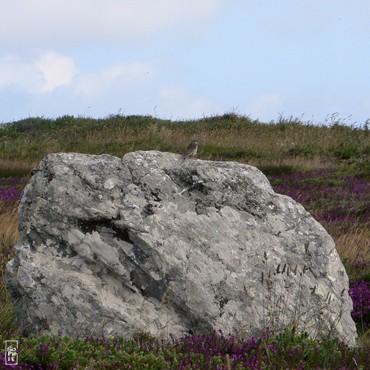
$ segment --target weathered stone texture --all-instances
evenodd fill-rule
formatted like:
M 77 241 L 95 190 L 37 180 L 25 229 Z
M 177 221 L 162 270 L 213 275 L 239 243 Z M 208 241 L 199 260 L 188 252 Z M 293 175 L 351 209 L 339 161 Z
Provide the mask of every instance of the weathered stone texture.
M 190 160 L 182 161 L 179 155 L 154 151 L 126 154 L 122 159 L 106 155 L 100 156 L 66 153 L 48 155 L 43 159 L 26 188 L 20 206 L 20 238 L 16 248 L 16 257 L 7 265 L 7 287 L 15 302 L 17 318 L 24 334 L 61 331 L 72 336 L 105 334 L 130 336 L 139 331 L 148 331 L 157 336 L 180 335 L 222 329 L 225 333 L 257 335 L 267 327 L 275 329 L 294 324 L 314 337 L 330 335 L 351 345 L 355 344 L 356 330 L 350 315 L 352 303 L 348 293 L 348 279 L 332 239 L 320 224 L 299 204 L 288 197 L 274 193 L 267 179 L 257 168 L 237 163 Z

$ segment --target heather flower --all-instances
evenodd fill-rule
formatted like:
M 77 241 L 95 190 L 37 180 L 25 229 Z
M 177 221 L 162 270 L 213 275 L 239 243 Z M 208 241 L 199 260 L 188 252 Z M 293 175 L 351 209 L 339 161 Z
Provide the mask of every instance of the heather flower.
M 278 175 L 270 176 L 269 178 L 274 189 L 278 193 L 288 195 L 305 206 L 313 215 L 317 220 L 328 224 L 335 223 L 347 223 L 351 224 L 359 222 L 368 222 L 370 219 L 370 183 L 364 180 L 349 176 L 343 177 L 336 175 L 334 171 L 327 171 L 322 170 L 290 175 Z
M 4 202 L 13 202 L 19 199 L 21 199 L 20 198 L 22 191 L 23 190 L 18 190 L 14 188 L 0 188 L 0 200 Z
M 353 303 L 353 309 L 352 316 L 357 319 L 368 320 L 368 323 L 370 323 L 370 283 L 363 280 L 357 280 L 359 281 L 354 281 L 350 283 L 349 293 L 352 299 Z
M 0 178 L 0 202 L 13 202 L 20 199 L 22 192 L 27 180 L 24 178 L 14 177 L 10 177 L 12 178 Z
M 368 280 L 369 277 L 370 279 L 370 260 L 367 260 L 362 257 L 358 258 L 351 262 L 348 266 L 348 275 L 351 276 L 352 280 L 359 280 L 362 278 L 366 280 Z

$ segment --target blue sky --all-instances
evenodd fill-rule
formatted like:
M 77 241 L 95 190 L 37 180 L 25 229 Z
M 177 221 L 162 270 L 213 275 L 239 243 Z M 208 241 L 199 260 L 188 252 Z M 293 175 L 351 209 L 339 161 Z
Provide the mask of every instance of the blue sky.
M 363 124 L 370 116 L 370 0 L 324 0 L 115 0 L 0 0 L 0 123 L 33 116 L 55 117 L 66 115 L 104 117 L 113 114 L 141 114 L 176 120 L 234 112 L 267 122 L 290 116 L 299 117 L 306 121 L 323 122 L 333 115 L 349 124 Z

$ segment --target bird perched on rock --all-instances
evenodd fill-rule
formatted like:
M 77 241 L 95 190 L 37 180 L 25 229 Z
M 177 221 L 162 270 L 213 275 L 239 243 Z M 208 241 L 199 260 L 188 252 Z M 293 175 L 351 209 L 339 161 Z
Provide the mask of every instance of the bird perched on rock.
M 198 141 L 194 139 L 193 139 L 188 146 L 182 158 L 182 160 L 184 160 L 190 157 L 192 157 L 196 156 L 198 148 Z

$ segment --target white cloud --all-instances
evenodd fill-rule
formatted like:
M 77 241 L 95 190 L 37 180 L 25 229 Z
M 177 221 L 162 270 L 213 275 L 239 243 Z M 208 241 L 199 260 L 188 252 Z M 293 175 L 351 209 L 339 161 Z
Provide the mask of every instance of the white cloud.
M 36 63 L 37 68 L 39 69 L 43 77 L 44 82 L 40 88 L 41 92 L 50 92 L 59 87 L 64 86 L 71 85 L 73 77 L 77 74 L 77 70 L 71 57 L 65 56 L 53 52 L 49 52 L 42 55 Z
M 195 23 L 202 25 L 219 10 L 224 0 L 108 0 L 104 1 L 98 0 L 15 0 L 11 2 L 0 0 L 1 9 L 0 18 L 0 41 L 3 45 L 14 46 L 24 45 L 28 47 L 37 46 L 47 43 L 57 44 L 69 42 L 91 42 L 112 43 L 130 41 L 136 41 L 153 36 L 158 32 L 171 26 L 182 27 Z
M 77 71 L 72 58 L 52 52 L 47 52 L 34 61 L 24 60 L 17 56 L 6 55 L 0 59 L 0 88 L 13 90 L 31 94 L 43 92 L 50 92 L 59 87 L 71 84 L 73 78 Z

